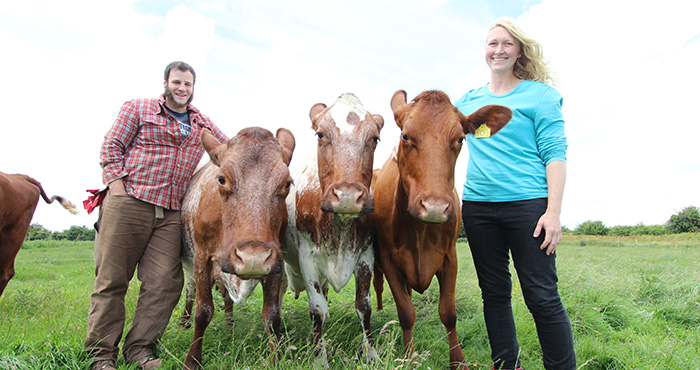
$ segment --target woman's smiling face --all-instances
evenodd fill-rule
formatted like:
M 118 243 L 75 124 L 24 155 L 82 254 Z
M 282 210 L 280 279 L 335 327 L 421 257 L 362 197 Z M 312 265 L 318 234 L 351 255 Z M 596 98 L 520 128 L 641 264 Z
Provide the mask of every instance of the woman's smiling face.
M 492 29 L 488 35 L 486 49 L 485 57 L 487 64 L 494 73 L 512 72 L 517 59 L 522 55 L 520 44 L 505 28 L 498 26 Z

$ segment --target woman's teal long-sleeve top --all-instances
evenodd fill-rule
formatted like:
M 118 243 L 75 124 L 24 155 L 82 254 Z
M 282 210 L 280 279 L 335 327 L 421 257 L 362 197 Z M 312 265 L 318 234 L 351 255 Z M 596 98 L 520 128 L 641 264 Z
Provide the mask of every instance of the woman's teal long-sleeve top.
M 496 95 L 489 92 L 488 85 L 470 91 L 453 104 L 465 115 L 469 115 L 483 106 L 493 104 L 506 106 L 513 111 L 513 116 L 509 123 L 495 135 L 488 138 L 477 138 L 471 134 L 467 136 L 469 155 L 466 181 L 463 192 L 463 200 L 487 202 L 500 202 L 547 198 L 546 166 L 553 161 L 566 161 L 567 142 L 564 130 L 564 122 L 561 110 L 563 100 L 558 91 L 547 84 L 535 81 L 524 80 L 515 88 L 505 95 Z

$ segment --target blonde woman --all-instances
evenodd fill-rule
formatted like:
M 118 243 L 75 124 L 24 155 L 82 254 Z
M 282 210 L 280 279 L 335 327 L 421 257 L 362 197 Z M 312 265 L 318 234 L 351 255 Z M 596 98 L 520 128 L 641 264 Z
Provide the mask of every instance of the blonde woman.
M 552 79 L 541 52 L 540 44 L 526 36 L 513 19 L 500 18 L 490 28 L 487 40 L 485 58 L 491 72 L 490 82 L 483 87 L 470 91 L 454 104 L 467 116 L 486 104 L 499 104 L 513 109 L 513 119 L 496 135 L 491 138 L 488 130 L 467 138 L 470 156 L 463 193 L 462 216 L 482 293 L 484 314 L 495 369 L 521 369 L 518 344 L 511 305 L 512 282 L 509 268 L 511 255 L 526 303 L 535 321 L 546 369 L 576 369 L 571 324 L 558 294 L 555 252 L 562 239 L 560 214 L 566 174 L 566 152 L 567 146 L 561 109 L 562 97 L 550 84 Z

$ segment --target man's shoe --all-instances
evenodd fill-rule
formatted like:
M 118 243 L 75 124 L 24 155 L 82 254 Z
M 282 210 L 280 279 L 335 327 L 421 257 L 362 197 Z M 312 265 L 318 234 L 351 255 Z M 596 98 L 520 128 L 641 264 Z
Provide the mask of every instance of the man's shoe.
M 157 358 L 153 356 L 146 356 L 146 357 L 138 361 L 137 368 L 139 369 L 146 370 L 150 370 L 158 368 L 161 364 L 162 360 Z
M 91 368 L 91 370 L 116 370 L 115 364 L 113 360 L 99 360 L 94 362 Z

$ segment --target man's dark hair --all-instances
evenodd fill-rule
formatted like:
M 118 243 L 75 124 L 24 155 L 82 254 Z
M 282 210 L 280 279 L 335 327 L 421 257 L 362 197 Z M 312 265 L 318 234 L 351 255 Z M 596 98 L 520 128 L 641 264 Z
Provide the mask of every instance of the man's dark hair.
M 188 64 L 184 62 L 180 61 L 174 61 L 167 65 L 167 66 L 164 73 L 164 81 L 168 81 L 171 70 L 176 69 L 185 72 L 189 71 L 193 76 L 193 84 L 196 80 L 196 74 L 193 68 Z

